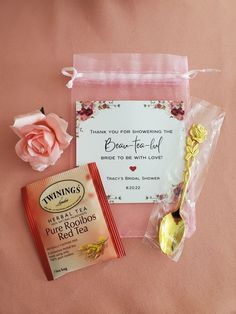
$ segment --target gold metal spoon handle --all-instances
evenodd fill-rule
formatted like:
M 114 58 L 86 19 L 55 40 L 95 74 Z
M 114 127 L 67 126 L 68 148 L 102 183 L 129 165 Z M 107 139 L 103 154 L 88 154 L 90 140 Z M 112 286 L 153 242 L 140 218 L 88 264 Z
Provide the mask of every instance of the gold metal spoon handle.
M 187 188 L 190 177 L 190 170 L 196 155 L 199 153 L 199 144 L 204 142 L 206 138 L 207 131 L 202 125 L 198 124 L 193 124 L 190 129 L 188 135 L 186 139 L 185 158 L 185 167 L 183 183 L 183 189 L 177 210 L 179 213 L 181 218 L 176 221 L 176 220 L 173 214 L 174 212 L 165 215 L 162 219 L 160 223 L 159 230 L 159 244 L 161 249 L 163 253 L 169 255 L 173 255 L 175 251 L 182 241 L 185 231 L 185 222 L 181 216 L 181 210 L 186 196 Z
M 191 168 L 196 156 L 199 152 L 199 144 L 202 143 L 206 140 L 207 132 L 206 128 L 200 124 L 192 124 L 191 129 L 190 127 L 189 133 L 186 139 L 185 158 L 185 167 L 183 185 L 183 189 L 179 203 L 178 209 L 181 209 L 183 205 L 185 198 L 190 177 L 190 174 Z
M 185 223 L 181 215 L 181 210 L 186 196 L 188 183 L 190 178 L 190 171 L 196 155 L 199 153 L 199 144 L 204 142 L 206 138 L 207 134 L 207 129 L 200 124 L 193 124 L 190 129 L 187 136 L 186 140 L 185 155 L 185 168 L 183 182 L 183 190 L 180 199 L 179 204 L 176 211 L 179 211 L 180 219 L 176 220 L 173 214 L 174 212 L 166 214 L 162 219 L 160 223 L 159 230 L 159 244 L 161 249 L 163 253 L 169 255 L 173 255 L 175 251 L 180 244 L 184 236 L 185 230 Z

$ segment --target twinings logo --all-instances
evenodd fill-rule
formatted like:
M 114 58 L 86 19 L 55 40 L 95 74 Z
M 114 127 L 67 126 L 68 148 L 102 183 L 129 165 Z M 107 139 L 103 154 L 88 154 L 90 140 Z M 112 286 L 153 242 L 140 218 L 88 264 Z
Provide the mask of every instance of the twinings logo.
M 85 191 L 84 186 L 79 181 L 73 180 L 62 180 L 51 185 L 46 189 L 43 192 L 40 197 L 40 206 L 45 210 L 52 213 L 58 213 L 66 211 L 70 209 L 79 203 L 83 199 Z

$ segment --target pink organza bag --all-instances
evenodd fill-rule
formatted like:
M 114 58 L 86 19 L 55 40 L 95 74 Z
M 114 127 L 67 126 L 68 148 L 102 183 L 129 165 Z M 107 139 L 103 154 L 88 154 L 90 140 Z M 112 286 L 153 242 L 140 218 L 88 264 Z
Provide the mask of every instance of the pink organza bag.
M 189 88 L 189 79 L 195 76 L 197 72 L 204 72 L 208 70 L 198 70 L 188 72 L 188 62 L 187 57 L 183 56 L 162 54 L 135 54 L 74 54 L 73 67 L 62 69 L 62 73 L 66 76 L 71 77 L 66 87 L 71 88 L 71 94 L 72 114 L 71 118 L 72 134 L 75 134 L 75 103 L 78 99 L 83 101 L 116 100 L 172 100 L 183 101 L 185 105 L 185 111 L 188 110 L 188 105 L 190 97 Z M 112 204 L 111 206 L 121 237 L 143 237 L 146 229 L 150 214 L 153 208 L 153 204 Z M 75 142 L 71 145 L 72 153 L 71 167 L 75 166 Z

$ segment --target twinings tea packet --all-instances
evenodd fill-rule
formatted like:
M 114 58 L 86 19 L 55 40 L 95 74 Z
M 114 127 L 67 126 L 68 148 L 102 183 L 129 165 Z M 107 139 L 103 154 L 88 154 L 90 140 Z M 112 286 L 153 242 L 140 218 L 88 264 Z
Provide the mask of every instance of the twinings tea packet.
M 115 258 L 121 257 L 125 255 L 124 249 L 109 206 L 107 200 L 99 173 L 95 163 L 90 163 L 27 185 L 22 188 L 22 195 L 25 208 L 26 216 L 48 280 L 53 280 L 65 274 L 84 267 Z

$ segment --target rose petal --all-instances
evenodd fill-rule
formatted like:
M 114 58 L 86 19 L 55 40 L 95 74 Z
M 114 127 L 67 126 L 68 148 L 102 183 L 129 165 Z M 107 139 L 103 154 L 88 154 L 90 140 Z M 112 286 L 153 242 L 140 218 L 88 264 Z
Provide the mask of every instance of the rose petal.
M 33 170 L 40 171 L 41 172 L 45 170 L 48 166 L 49 165 L 44 164 L 40 164 L 34 163 L 36 164 L 30 163 L 31 166 Z
M 24 126 L 20 129 L 21 135 L 21 137 L 25 136 L 29 137 L 33 135 L 33 136 L 37 135 L 41 132 L 45 131 L 52 132 L 52 131 L 48 126 L 40 124 L 41 125 L 37 125 L 33 124 L 35 125 L 28 125 Z
M 42 142 L 41 143 L 40 138 L 38 139 L 33 139 L 32 144 L 31 142 L 32 148 L 33 149 L 37 152 L 43 154 L 45 154 L 45 152 L 48 152 L 48 148 L 49 147 L 45 146 L 44 142 Z
M 37 141 L 34 143 L 32 143 L 32 146 L 27 145 L 27 150 L 30 156 L 49 156 L 49 155 L 51 152 L 50 148 L 46 147 L 43 145 L 42 145 Z
M 44 141 L 43 137 L 42 139 L 38 139 L 37 142 L 37 144 L 35 142 L 36 146 L 38 144 L 41 145 L 42 149 L 43 147 L 42 153 L 43 155 L 47 154 L 48 156 L 51 152 L 51 146 L 47 145 L 48 144 Z M 54 144 L 55 143 L 53 143 L 52 148 Z
M 63 150 L 62 150 L 57 142 L 55 142 L 55 144 L 48 159 L 50 163 L 50 165 L 54 165 L 56 161 L 60 158 L 63 152 Z
M 33 156 L 38 156 L 49 157 L 52 152 L 52 150 L 57 143 L 55 143 L 55 135 L 52 133 L 44 132 L 40 137 L 36 137 L 32 139 L 29 140 L 28 143 L 27 149 L 30 155 Z
M 82 115 L 80 115 L 80 119 L 81 121 L 85 121 L 90 118 L 86 115 L 84 114 Z
M 51 148 L 54 145 L 55 141 L 55 134 L 51 132 L 43 132 L 43 138 L 44 142 L 48 145 L 47 146 Z
M 17 116 L 14 119 L 14 123 L 11 127 L 14 132 L 20 137 L 21 137 L 25 134 L 22 134 L 21 130 L 24 126 L 29 125 L 31 125 L 37 122 L 42 121 L 46 119 L 46 116 L 39 110 L 36 111 L 31 113 Z
M 24 138 L 22 139 L 20 139 L 16 144 L 15 149 L 16 153 L 23 161 L 28 162 L 29 158 L 29 156 L 27 150 L 27 143 Z
M 73 137 L 66 132 L 68 125 L 68 123 L 64 120 L 58 117 L 56 114 L 52 113 L 50 114 L 48 114 L 46 118 L 46 122 L 48 125 L 48 126 L 52 128 L 55 133 L 57 140 L 59 143 L 61 149 L 64 149 L 68 147 Z
M 59 147 L 58 143 L 56 142 L 50 155 L 48 156 L 39 156 L 41 155 L 35 156 L 30 156 L 29 160 L 28 160 L 30 164 L 34 170 L 41 171 L 45 170 L 48 166 L 54 165 L 56 162 L 60 157 L 63 152 Z

